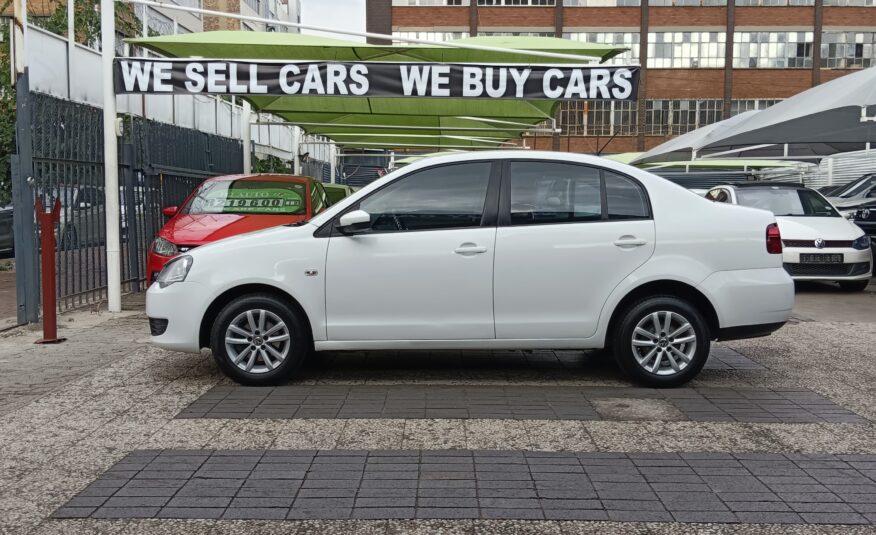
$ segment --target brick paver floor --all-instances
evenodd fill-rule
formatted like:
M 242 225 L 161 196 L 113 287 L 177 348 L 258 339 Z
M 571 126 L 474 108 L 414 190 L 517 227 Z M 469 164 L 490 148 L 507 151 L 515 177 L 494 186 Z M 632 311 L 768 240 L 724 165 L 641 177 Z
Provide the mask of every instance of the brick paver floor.
M 53 514 L 57 518 L 87 518 L 357 519 L 451 518 L 710 522 L 723 523 L 876 524 L 876 455 L 805 455 L 698 453 L 597 453 L 467 450 L 329 451 L 298 450 L 140 450 L 128 455 Z
M 453 418 L 575 420 L 667 420 L 758 422 L 838 422 L 863 423 L 867 420 L 807 389 L 780 389 L 696 388 L 657 389 L 628 387 L 532 386 L 511 385 L 507 386 L 389 385 L 289 385 L 271 388 L 222 385 L 213 388 L 195 401 L 179 414 L 179 418 L 335 419 L 362 418 Z M 653 411 L 657 403 L 665 408 L 658 414 Z

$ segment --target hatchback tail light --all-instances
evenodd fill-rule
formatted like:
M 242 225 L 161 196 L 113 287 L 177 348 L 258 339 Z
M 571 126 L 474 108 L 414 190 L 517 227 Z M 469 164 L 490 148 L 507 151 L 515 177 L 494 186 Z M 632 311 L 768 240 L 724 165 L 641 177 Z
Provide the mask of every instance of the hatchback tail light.
M 779 228 L 777 224 L 773 223 L 766 228 L 766 248 L 768 253 L 773 254 L 782 254 L 782 242 Z

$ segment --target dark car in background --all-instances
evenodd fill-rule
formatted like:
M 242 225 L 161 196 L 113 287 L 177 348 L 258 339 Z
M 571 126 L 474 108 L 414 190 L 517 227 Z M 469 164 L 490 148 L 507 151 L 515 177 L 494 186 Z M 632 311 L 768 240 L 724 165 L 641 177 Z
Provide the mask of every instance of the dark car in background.
M 0 206 L 0 257 L 4 257 L 10 255 L 14 252 L 13 233 L 13 208 L 11 204 L 7 206 Z
M 857 208 L 852 219 L 854 223 L 864 230 L 866 234 L 870 237 L 871 242 L 871 246 L 874 250 L 874 255 L 876 255 L 876 199 L 872 199 Z

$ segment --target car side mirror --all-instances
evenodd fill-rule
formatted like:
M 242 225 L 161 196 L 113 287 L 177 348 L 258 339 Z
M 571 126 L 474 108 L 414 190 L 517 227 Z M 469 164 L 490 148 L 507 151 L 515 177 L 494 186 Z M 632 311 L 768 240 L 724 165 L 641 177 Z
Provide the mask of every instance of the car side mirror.
M 175 216 L 178 212 L 178 207 L 176 206 L 167 206 L 169 207 L 165 207 L 162 211 L 163 215 L 170 218 L 171 217 Z
M 363 210 L 355 210 L 342 215 L 340 218 L 337 225 L 338 229 L 343 233 L 350 234 L 363 231 L 369 229 L 371 224 L 371 215 L 367 212 Z

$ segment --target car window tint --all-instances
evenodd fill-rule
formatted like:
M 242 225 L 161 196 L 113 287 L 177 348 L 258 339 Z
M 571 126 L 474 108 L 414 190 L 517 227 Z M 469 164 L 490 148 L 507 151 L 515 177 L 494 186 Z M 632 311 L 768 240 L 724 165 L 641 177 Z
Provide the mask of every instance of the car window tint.
M 462 164 L 441 166 L 420 171 L 404 177 L 375 193 L 361 202 L 359 208 L 371 214 L 371 231 L 376 232 L 391 232 L 479 226 L 483 215 L 490 175 L 491 162 L 477 162 Z
M 510 183 L 511 223 L 515 225 L 557 223 L 597 220 L 602 219 L 602 211 L 599 169 L 589 167 L 558 163 L 532 162 L 512 162 L 510 166 Z
M 312 214 L 317 214 L 325 207 L 324 196 L 322 193 L 322 189 L 320 184 L 314 181 L 311 185 L 311 208 Z
M 603 174 L 605 181 L 608 219 L 616 220 L 623 219 L 649 219 L 648 205 L 645 199 L 645 194 L 642 187 L 629 178 L 605 170 Z

